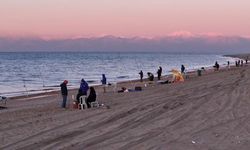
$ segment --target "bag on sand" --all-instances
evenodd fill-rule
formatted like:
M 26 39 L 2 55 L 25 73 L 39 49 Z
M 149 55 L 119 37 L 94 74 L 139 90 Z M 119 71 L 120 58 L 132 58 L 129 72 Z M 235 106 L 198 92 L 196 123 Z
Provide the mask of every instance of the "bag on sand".
M 142 87 L 136 86 L 135 89 L 135 91 L 142 91 Z

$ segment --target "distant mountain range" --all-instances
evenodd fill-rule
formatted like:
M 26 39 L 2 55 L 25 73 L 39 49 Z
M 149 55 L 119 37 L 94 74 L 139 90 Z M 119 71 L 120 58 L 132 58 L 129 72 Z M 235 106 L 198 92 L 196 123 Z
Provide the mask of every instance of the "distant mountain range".
M 0 52 L 9 52 L 32 51 L 66 51 L 101 52 L 158 52 L 181 53 L 214 53 L 227 54 L 250 53 L 250 38 L 244 37 L 229 37 L 217 35 L 216 36 L 202 35 L 191 36 L 179 35 L 170 35 L 165 37 L 159 38 L 141 38 L 137 37 L 131 38 L 125 38 L 112 36 L 108 36 L 92 38 L 81 38 L 69 39 L 47 40 L 36 38 L 10 38 L 0 37 Z

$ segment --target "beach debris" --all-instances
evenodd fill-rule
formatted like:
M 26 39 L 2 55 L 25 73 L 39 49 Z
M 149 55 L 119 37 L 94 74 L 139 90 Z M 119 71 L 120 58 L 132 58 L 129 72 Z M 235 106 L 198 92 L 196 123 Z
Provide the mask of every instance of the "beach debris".
M 235 137 L 237 141 L 237 144 L 240 144 L 241 142 L 240 137 L 238 136 Z
M 190 141 L 194 144 L 196 144 L 196 142 L 194 141 Z

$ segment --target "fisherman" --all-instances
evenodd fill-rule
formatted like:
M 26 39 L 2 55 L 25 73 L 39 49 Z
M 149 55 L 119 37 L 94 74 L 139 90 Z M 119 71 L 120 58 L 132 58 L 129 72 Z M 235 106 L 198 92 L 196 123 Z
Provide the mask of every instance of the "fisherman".
M 219 69 L 219 65 L 217 61 L 216 60 L 214 67 L 218 72 Z
M 105 94 L 106 92 L 106 88 L 107 80 L 104 73 L 103 75 L 102 73 L 102 80 L 101 80 L 104 92 Z
M 181 68 L 181 72 L 183 75 L 185 71 L 185 67 L 182 63 Z
M 162 72 L 162 67 L 160 65 L 158 71 L 157 69 L 158 80 L 160 80 Z
M 60 84 L 61 90 L 61 92 L 63 99 L 61 107 L 64 108 L 66 108 L 67 97 L 68 93 L 67 87 L 68 81 L 66 80 L 64 80 L 64 82 Z
M 142 69 L 139 73 L 140 77 L 140 82 L 144 81 L 143 80 L 143 74 Z

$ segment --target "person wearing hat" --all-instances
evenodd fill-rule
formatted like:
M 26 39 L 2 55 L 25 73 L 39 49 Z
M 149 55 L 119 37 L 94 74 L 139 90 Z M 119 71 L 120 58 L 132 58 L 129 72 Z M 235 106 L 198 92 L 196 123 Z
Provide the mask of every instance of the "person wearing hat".
M 61 88 L 61 92 L 63 99 L 62 104 L 62 108 L 66 108 L 67 97 L 68 93 L 67 86 L 68 81 L 66 80 L 64 80 L 63 84 L 62 82 L 60 86 Z

